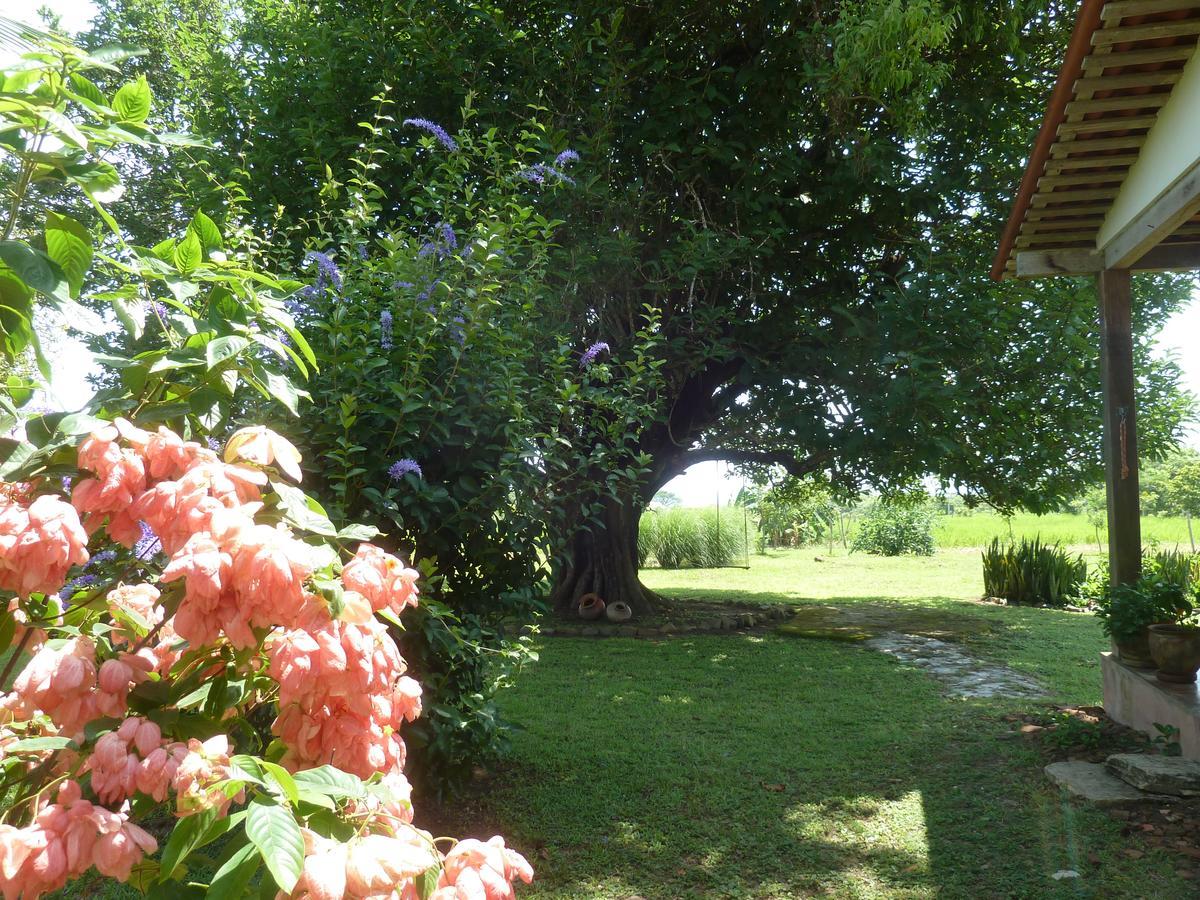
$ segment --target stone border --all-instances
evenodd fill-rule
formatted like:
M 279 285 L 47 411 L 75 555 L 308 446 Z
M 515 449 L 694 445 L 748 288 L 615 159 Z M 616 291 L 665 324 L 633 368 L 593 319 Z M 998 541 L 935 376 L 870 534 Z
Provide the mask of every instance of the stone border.
M 716 616 L 710 619 L 678 624 L 670 622 L 655 626 L 645 626 L 635 623 L 615 624 L 604 621 L 595 622 L 565 623 L 541 626 L 538 633 L 542 636 L 557 637 L 621 637 L 658 638 L 690 634 L 715 634 L 768 626 L 792 617 L 796 612 L 792 607 L 784 605 L 774 606 L 765 606 L 754 612 L 744 611 Z

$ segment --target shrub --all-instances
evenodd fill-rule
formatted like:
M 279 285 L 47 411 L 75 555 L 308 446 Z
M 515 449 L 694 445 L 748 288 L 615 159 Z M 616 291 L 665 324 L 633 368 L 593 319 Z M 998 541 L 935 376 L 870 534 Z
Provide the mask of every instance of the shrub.
M 1081 555 L 1072 556 L 1059 544 L 1044 544 L 1038 539 L 1023 539 L 1018 543 L 1002 544 L 997 537 L 982 553 L 985 596 L 1002 598 L 1011 604 L 1063 607 L 1078 594 L 1087 576 L 1087 564 Z
M 882 501 L 877 503 L 867 512 L 855 534 L 851 549 L 884 556 L 915 555 L 928 556 L 934 553 L 933 516 L 927 504 L 905 504 Z
M 337 525 L 364 520 L 386 533 L 385 547 L 411 557 L 422 574 L 423 602 L 398 640 L 426 687 L 430 711 L 411 733 L 422 786 L 441 789 L 507 748 L 508 725 L 494 703 L 495 694 L 531 655 L 529 636 L 520 629 L 542 610 L 554 552 L 597 512 L 578 498 L 625 491 L 644 470 L 626 437 L 650 413 L 642 401 L 656 377 L 642 355 L 653 329 L 653 315 L 621 345 L 581 347 L 562 336 L 562 297 L 545 286 L 555 226 L 539 212 L 542 190 L 570 189 L 566 182 L 538 186 L 526 176 L 548 149 L 534 140 L 536 124 L 511 147 L 492 132 L 463 127 L 451 137 L 430 122 L 390 116 L 390 103 L 383 97 L 345 181 L 329 180 L 329 204 L 310 231 L 315 244 L 297 266 L 310 281 L 292 303 L 299 328 L 309 338 L 320 370 L 311 377 L 312 414 L 298 442 L 310 463 L 305 476 Z M 384 163 L 411 174 L 387 195 L 367 177 Z
M 1152 568 L 1132 584 L 1121 585 L 1112 591 L 1105 602 L 1097 606 L 1095 613 L 1100 620 L 1103 631 L 1117 641 L 1131 641 L 1137 639 L 1148 625 L 1164 622 L 1183 622 L 1193 614 L 1194 609 L 1192 601 L 1179 583 L 1168 580 Z
M 1164 582 L 1178 587 L 1182 593 L 1194 603 L 1200 598 L 1200 554 L 1190 554 L 1175 550 L 1143 552 L 1142 565 L 1142 579 Z M 1107 558 L 1101 558 L 1093 571 L 1076 592 L 1079 605 L 1098 607 L 1108 606 L 1110 590 L 1109 567 Z
M 672 508 L 664 510 L 648 510 L 642 516 L 639 527 L 638 546 L 639 562 L 644 565 L 652 558 L 660 567 L 671 569 L 687 567 L 711 568 L 731 565 L 746 554 L 744 521 L 734 510 L 720 515 L 716 509 Z

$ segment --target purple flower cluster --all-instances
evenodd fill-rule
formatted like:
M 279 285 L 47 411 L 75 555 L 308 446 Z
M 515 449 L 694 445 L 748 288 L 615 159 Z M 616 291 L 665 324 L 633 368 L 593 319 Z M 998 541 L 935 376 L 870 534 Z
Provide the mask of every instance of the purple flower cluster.
M 609 352 L 610 348 L 608 343 L 602 341 L 594 343 L 587 348 L 580 359 L 580 368 L 588 368 L 594 363 L 601 352 Z
M 558 167 L 562 167 L 572 162 L 578 161 L 580 157 L 578 153 L 571 149 L 565 149 L 556 156 L 553 164 Z
M 318 270 L 316 283 L 312 286 L 313 293 L 305 295 L 311 297 L 327 286 L 331 286 L 335 293 L 340 293 L 343 285 L 342 274 L 333 259 L 327 254 L 320 251 L 310 250 L 304 255 L 304 263 L 315 262 Z
M 387 473 L 392 480 L 400 480 L 405 475 L 410 473 L 415 475 L 419 478 L 423 477 L 421 467 L 417 462 L 410 458 L 403 458 L 396 461 L 388 468 Z
M 518 171 L 517 177 L 536 184 L 545 184 L 548 176 L 553 178 L 561 183 L 576 184 L 572 178 L 553 166 L 546 164 L 539 163 Z
M 437 226 L 438 234 L 436 239 L 428 241 L 422 245 L 418 252 L 418 257 L 424 257 L 435 254 L 439 260 L 447 257 L 458 245 L 457 237 L 453 228 L 448 223 L 442 222 Z
M 389 350 L 393 348 L 393 316 L 390 310 L 385 309 L 380 312 L 380 323 L 381 335 L 380 344 L 382 349 Z
M 161 550 L 161 541 L 146 522 L 139 522 L 141 536 L 135 544 L 133 551 L 136 558 L 144 560 L 149 558 Z
M 98 579 L 96 575 L 88 574 L 83 574 L 67 583 L 60 591 L 58 597 L 63 601 L 68 601 L 78 589 L 98 583 Z
M 90 569 L 98 565 L 115 560 L 117 555 L 115 551 L 111 550 L 104 550 L 93 555 L 90 559 L 86 567 Z
M 409 125 L 425 131 L 437 140 L 446 150 L 453 152 L 458 149 L 457 143 L 440 125 L 427 119 L 421 118 L 410 118 L 403 121 L 403 125 Z

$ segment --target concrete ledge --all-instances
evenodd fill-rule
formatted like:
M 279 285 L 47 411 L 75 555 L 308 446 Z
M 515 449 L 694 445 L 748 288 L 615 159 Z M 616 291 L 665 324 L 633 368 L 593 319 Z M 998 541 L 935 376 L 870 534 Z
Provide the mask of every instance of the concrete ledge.
M 1179 730 L 1178 739 L 1184 759 L 1200 760 L 1200 693 L 1196 684 L 1184 685 L 1170 685 L 1157 681 L 1154 670 L 1134 669 L 1118 661 L 1110 652 L 1101 653 L 1104 707 L 1108 715 L 1115 721 L 1143 732 L 1152 737 L 1159 736 L 1154 723 L 1173 726 Z

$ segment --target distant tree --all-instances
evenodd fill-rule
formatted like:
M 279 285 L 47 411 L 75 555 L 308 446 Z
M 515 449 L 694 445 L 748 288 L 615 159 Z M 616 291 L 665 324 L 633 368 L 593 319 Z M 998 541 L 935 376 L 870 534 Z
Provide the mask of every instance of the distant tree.
M 1183 463 L 1174 470 L 1169 479 L 1167 487 L 1168 501 L 1171 507 L 1186 515 L 1193 516 L 1200 516 L 1200 457 Z
M 662 509 L 679 507 L 681 504 L 681 498 L 673 492 L 665 490 L 660 490 L 654 496 L 650 505 Z

